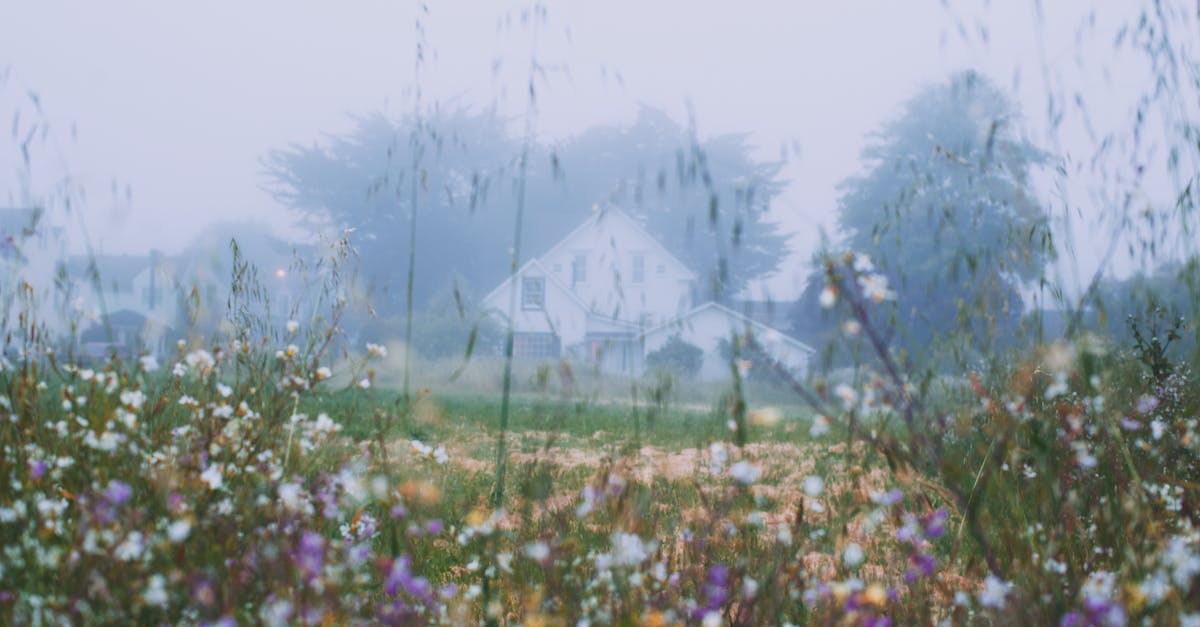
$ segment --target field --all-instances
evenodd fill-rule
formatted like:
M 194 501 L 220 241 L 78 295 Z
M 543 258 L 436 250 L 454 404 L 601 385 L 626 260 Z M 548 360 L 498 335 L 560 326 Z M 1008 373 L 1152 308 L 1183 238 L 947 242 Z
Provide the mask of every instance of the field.
M 45 345 L 4 363 L 1 396 L 4 487 L 0 495 L 0 620 L 7 624 L 78 622 L 296 623 L 703 624 L 925 624 L 942 622 L 1103 624 L 1192 622 L 1197 599 L 1195 392 L 1183 366 L 1157 380 L 1142 370 L 1135 351 L 1096 348 L 1095 342 L 1051 345 L 987 380 L 980 373 L 896 396 L 890 381 L 863 369 L 849 384 L 813 383 L 809 407 L 783 390 L 733 389 L 699 403 L 652 391 L 661 381 L 632 382 L 623 397 L 536 368 L 519 376 L 502 430 L 500 396 L 459 383 L 419 388 L 409 404 L 389 385 L 387 349 L 376 345 L 331 367 L 322 365 L 318 333 L 299 346 L 285 337 L 258 350 L 237 339 L 205 347 L 183 345 L 169 364 L 149 357 L 87 369 L 64 363 Z

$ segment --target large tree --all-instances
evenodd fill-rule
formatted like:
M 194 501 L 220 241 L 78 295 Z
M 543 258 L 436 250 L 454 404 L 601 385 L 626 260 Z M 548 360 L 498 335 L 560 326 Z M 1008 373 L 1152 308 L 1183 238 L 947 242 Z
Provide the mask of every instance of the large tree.
M 522 147 L 505 129 L 505 121 L 491 114 L 454 110 L 427 116 L 418 122 L 410 117 L 393 120 L 379 113 L 358 118 L 351 132 L 313 145 L 294 145 L 272 152 L 265 161 L 271 189 L 278 199 L 310 222 L 354 229 L 364 271 L 375 285 L 374 300 L 381 309 L 398 311 L 403 305 L 414 180 L 418 185 L 415 303 L 421 305 L 457 277 L 482 293 L 507 276 L 515 208 L 516 166 Z M 697 142 L 694 134 L 659 111 L 643 108 L 632 125 L 596 127 L 552 146 L 531 145 L 526 176 L 526 215 L 522 259 L 540 255 L 585 218 L 595 205 L 613 201 L 644 220 L 648 230 L 710 283 L 702 297 L 733 295 L 752 278 L 774 270 L 786 251 L 786 240 L 766 214 L 780 188 L 777 164 L 754 161 L 744 135 L 728 135 Z
M 1031 187 L 1031 171 L 1046 161 L 1046 154 L 1021 136 L 1018 111 L 1005 95 L 982 76 L 968 70 L 953 76 L 946 82 L 925 88 L 904 105 L 899 115 L 876 132 L 862 154 L 867 170 L 842 182 L 838 208 L 839 241 L 832 252 L 850 250 L 868 254 L 898 294 L 887 331 L 912 354 L 927 355 L 940 344 L 956 349 L 989 350 L 1016 328 L 1023 308 L 1019 285 L 1038 276 L 1054 254 L 1047 216 Z M 797 326 L 811 333 L 824 278 L 819 271 L 814 274 L 798 308 Z

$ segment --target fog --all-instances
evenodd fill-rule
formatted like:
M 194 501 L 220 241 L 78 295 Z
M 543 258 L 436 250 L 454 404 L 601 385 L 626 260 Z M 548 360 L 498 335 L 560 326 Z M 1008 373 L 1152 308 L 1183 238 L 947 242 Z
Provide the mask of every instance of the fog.
M 636 2 L 519 4 L 363 2 L 344 5 L 287 2 L 171 4 L 120 1 L 95 5 L 52 1 L 7 6 L 0 22 L 0 113 L 12 121 L 0 158 L 2 206 L 43 208 L 58 243 L 42 246 L 49 255 L 98 255 L 117 265 L 124 256 L 225 255 L 222 233 L 268 232 L 311 256 L 321 241 L 364 226 L 354 211 L 388 213 L 408 200 L 412 170 L 426 181 L 417 201 L 435 216 L 417 240 L 416 306 L 466 297 L 475 305 L 509 275 L 512 216 L 529 206 L 518 264 L 541 257 L 599 207 L 631 210 L 636 221 L 676 211 L 671 221 L 644 225 L 699 279 L 688 302 L 792 301 L 815 289 L 812 261 L 824 242 L 836 249 L 846 232 L 837 217 L 849 181 L 873 167 L 863 151 L 876 149 L 909 100 L 970 70 L 1014 105 L 1007 128 L 1046 156 L 1028 175 L 1058 248 L 1043 274 L 1067 295 L 1077 295 L 1099 274 L 1116 277 L 1153 269 L 1188 252 L 1186 235 L 1167 239 L 1151 256 L 1140 246 L 1137 216 L 1174 203 L 1193 154 L 1171 157 L 1177 121 L 1195 113 L 1196 103 L 1182 100 L 1176 118 L 1144 111 L 1161 73 L 1128 33 L 1142 9 L 1129 3 L 943 2 L 783 3 Z M 349 236 L 369 262 L 361 289 L 368 297 L 402 306 L 408 266 L 405 215 L 393 211 L 387 222 Z M 273 250 L 267 271 L 285 275 L 284 250 Z M 1032 302 L 1033 275 L 1024 276 L 1025 310 L 1048 304 Z M 712 196 L 712 237 L 700 235 Z M 719 181 L 709 183 L 706 155 Z M 744 222 L 740 211 L 766 212 Z M 743 227 L 752 246 L 738 247 Z

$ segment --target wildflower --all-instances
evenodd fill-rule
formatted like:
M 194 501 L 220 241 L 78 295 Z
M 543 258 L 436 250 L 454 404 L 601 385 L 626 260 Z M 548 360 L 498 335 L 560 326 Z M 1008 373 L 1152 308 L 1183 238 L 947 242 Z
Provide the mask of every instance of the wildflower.
M 159 574 L 154 574 L 149 578 L 146 590 L 142 596 L 144 601 L 149 605 L 161 607 L 166 605 L 168 601 L 168 596 L 165 587 L 165 579 L 163 575 Z
M 190 520 L 182 519 L 173 522 L 168 528 L 167 533 L 168 538 L 171 542 L 178 543 L 182 542 L 190 535 L 191 525 Z
M 817 414 L 813 416 L 812 423 L 809 432 L 810 437 L 817 438 L 828 433 L 830 424 L 830 419 L 822 414 Z
M 185 361 L 188 367 L 203 373 L 211 369 L 215 366 L 215 360 L 213 355 L 206 350 L 200 349 L 190 353 L 185 357 Z
M 805 478 L 803 482 L 803 489 L 806 495 L 813 499 L 817 497 L 824 491 L 824 481 L 822 477 L 815 475 L 810 475 Z
M 852 411 L 857 402 L 857 393 L 853 388 L 845 384 L 840 384 L 835 387 L 834 393 L 842 402 L 843 406 L 846 411 Z
M 828 309 L 833 307 L 836 303 L 837 292 L 835 288 L 827 285 L 822 290 L 819 296 L 819 303 L 822 308 Z
M 200 476 L 201 480 L 209 486 L 210 490 L 218 490 L 223 484 L 222 467 L 218 464 L 213 464 L 204 470 Z
M 1136 405 L 1137 411 L 1142 414 L 1148 414 L 1158 407 L 1159 403 L 1159 399 L 1152 395 L 1143 395 L 1137 400 Z
M 709 445 L 709 460 L 708 467 L 711 474 L 716 475 L 720 474 L 724 469 L 725 465 L 728 461 L 728 454 L 724 445 L 719 442 L 714 442 Z
M 995 608 L 999 609 L 1005 606 L 1006 598 L 1013 585 L 993 575 L 988 575 L 984 582 L 984 587 L 978 594 L 980 604 L 985 607 Z
M 366 346 L 369 356 L 386 357 L 388 353 L 386 346 L 379 344 L 367 343 Z
M 111 480 L 104 492 L 105 499 L 113 506 L 119 506 L 127 502 L 132 495 L 132 489 L 128 484 L 118 480 Z
M 848 336 L 854 336 L 861 332 L 862 326 L 857 320 L 846 320 L 841 327 L 844 334 Z
M 332 375 L 330 368 L 326 366 L 320 366 L 316 371 L 316 378 L 318 381 L 330 378 Z
M 550 554 L 550 548 L 545 542 L 538 541 L 529 544 L 525 546 L 523 551 L 526 556 L 535 561 L 542 562 L 546 560 Z
M 734 480 L 743 485 L 748 486 L 756 482 L 760 477 L 761 473 L 759 469 L 743 459 L 735 464 L 730 468 L 730 475 Z
M 138 531 L 132 531 L 125 539 L 114 551 L 114 557 L 119 560 L 124 561 L 132 561 L 141 557 L 145 550 L 145 545 L 142 533 Z
M 861 546 L 856 543 L 850 543 L 844 550 L 842 556 L 843 562 L 850 568 L 856 568 L 863 563 L 865 556 L 864 552 Z
M 219 382 L 216 386 L 218 394 L 223 398 L 227 398 L 231 395 L 233 391 L 231 387 L 220 383 Z
M 619 532 L 612 535 L 612 564 L 616 566 L 635 566 L 648 559 L 657 547 L 657 542 L 643 542 L 639 535 Z
M 286 329 L 289 334 L 294 334 L 298 332 L 299 328 L 299 323 L 294 320 L 289 320 L 286 324 Z
M 145 395 L 139 390 L 127 390 L 121 392 L 120 397 L 121 403 L 135 410 L 140 409 L 145 400 Z
M 371 382 L 369 378 L 364 378 L 355 385 L 361 389 L 369 389 L 371 386 Z
M 147 373 L 157 371 L 160 367 L 156 357 L 152 355 L 147 355 L 140 357 L 139 361 L 142 369 Z
M 858 283 L 862 290 L 865 297 L 878 304 L 885 300 L 894 300 L 896 297 L 896 293 L 888 288 L 888 282 L 887 277 L 879 274 L 869 274 L 858 277 Z
M 289 344 L 285 349 L 284 353 L 288 358 L 293 357 L 299 353 L 299 347 L 294 344 Z

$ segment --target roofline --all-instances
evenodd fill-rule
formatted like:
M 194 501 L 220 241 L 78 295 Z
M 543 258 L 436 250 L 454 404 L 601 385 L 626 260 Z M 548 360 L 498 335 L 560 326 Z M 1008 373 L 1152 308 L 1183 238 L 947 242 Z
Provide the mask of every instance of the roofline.
M 677 324 L 707 308 L 714 308 L 747 324 L 757 331 L 760 329 L 777 334 L 792 345 L 810 353 L 816 354 L 815 349 L 788 334 L 766 324 L 752 319 L 715 301 L 708 301 L 669 321 L 647 330 L 640 334 L 642 338 Z
M 532 266 L 539 268 L 544 274 L 546 279 L 563 291 L 577 304 L 582 308 L 585 313 L 592 314 L 591 308 L 572 290 L 568 288 L 559 280 L 542 264 L 538 258 L 534 258 L 529 260 L 524 264 L 514 273 L 507 277 L 495 288 L 484 297 L 483 301 L 490 300 L 516 277 L 521 275 L 525 272 Z
M 638 232 L 654 243 L 666 257 L 676 263 L 688 276 L 688 280 L 696 280 L 697 276 L 694 272 L 642 226 L 637 219 L 619 206 L 610 203 L 593 212 L 587 219 L 563 237 L 554 245 L 539 257 L 539 259 L 548 257 L 559 250 L 565 242 L 583 230 L 591 224 L 600 220 L 606 212 L 614 212 L 624 216 Z

